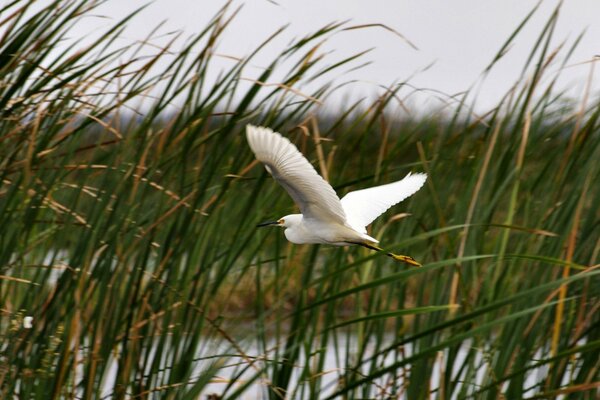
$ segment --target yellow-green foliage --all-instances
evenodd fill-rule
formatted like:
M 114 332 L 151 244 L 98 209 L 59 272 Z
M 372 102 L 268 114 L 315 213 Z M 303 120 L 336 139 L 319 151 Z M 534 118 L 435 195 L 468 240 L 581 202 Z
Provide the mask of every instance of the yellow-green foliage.
M 556 18 L 554 14 L 532 49 L 524 80 L 485 116 L 472 113 L 468 93 L 452 112 L 405 119 L 394 118 L 405 86 L 393 86 L 372 104 L 360 103 L 324 115 L 319 105 L 332 87 L 302 93 L 303 83 L 317 77 L 328 81 L 356 61 L 316 57 L 321 42 L 345 27 L 335 23 L 290 44 L 254 82 L 241 79 L 252 56 L 235 62 L 206 88 L 218 38 L 231 22 L 227 7 L 175 54 L 168 48 L 149 58 L 135 58 L 143 43 L 116 50 L 113 44 L 132 14 L 88 47 L 75 46 L 56 53 L 72 22 L 93 11 L 93 2 L 61 1 L 33 9 L 30 1 L 14 1 L 0 7 L 0 378 L 0 398 L 193 398 L 214 393 L 225 398 L 334 398 L 499 398 L 548 397 L 569 393 L 569 398 L 592 399 L 597 395 L 600 357 L 599 267 L 600 235 L 600 152 L 599 103 L 569 104 L 553 93 L 549 68 L 556 56 L 548 44 Z M 409 171 L 426 171 L 430 177 L 425 188 L 376 222 L 371 234 L 382 239 L 388 249 L 412 255 L 425 266 L 414 270 L 364 249 L 290 245 L 279 230 L 255 230 L 255 223 L 293 211 L 292 201 L 254 160 L 242 134 L 247 123 L 269 126 L 291 138 L 340 192 L 397 180 Z M 24 316 L 33 316 L 32 329 L 23 327 Z M 507 40 L 506 47 L 519 38 L 519 29 Z

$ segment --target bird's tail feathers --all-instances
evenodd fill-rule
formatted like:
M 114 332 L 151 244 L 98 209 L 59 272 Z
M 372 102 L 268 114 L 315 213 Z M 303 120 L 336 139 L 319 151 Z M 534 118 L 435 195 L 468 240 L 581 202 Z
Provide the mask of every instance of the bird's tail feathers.
M 363 234 L 363 239 L 364 239 L 375 244 L 379 243 L 380 242 L 376 239 L 364 233 Z

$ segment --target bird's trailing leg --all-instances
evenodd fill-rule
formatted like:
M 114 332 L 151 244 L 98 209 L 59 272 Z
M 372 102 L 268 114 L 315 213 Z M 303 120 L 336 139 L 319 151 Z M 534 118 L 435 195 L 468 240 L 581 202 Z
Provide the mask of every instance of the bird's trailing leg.
M 387 255 L 395 260 L 400 261 L 413 266 L 419 267 L 422 265 L 419 263 L 410 256 L 400 255 L 393 253 L 387 251 L 373 244 L 365 242 L 357 242 L 357 244 L 366 248 L 380 252 L 385 252 Z

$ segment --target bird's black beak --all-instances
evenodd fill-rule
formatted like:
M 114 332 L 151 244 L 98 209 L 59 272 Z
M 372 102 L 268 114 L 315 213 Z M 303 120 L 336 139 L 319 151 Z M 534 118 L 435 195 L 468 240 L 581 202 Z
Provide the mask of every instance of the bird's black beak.
M 274 221 L 269 221 L 261 223 L 255 226 L 258 227 L 263 227 L 277 225 L 275 226 L 279 225 L 279 221 L 278 220 Z

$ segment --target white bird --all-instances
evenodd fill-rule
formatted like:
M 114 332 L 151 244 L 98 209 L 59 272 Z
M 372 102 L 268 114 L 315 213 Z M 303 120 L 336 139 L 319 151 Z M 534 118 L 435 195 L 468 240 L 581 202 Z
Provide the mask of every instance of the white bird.
M 277 225 L 285 228 L 284 234 L 289 241 L 296 244 L 326 244 L 338 246 L 359 245 L 373 250 L 386 252 L 388 256 L 411 265 L 420 266 L 413 258 L 388 252 L 377 246 L 378 240 L 368 235 L 366 229 L 369 224 L 392 206 L 412 195 L 422 187 L 428 176 L 423 173 L 409 174 L 402 180 L 388 184 L 361 190 L 350 192 L 340 200 L 331 185 L 322 178 L 294 144 L 284 137 L 268 128 L 248 125 L 246 131 L 247 140 L 257 159 L 264 164 L 265 168 L 288 193 L 300 209 L 301 214 L 286 215 L 278 220 L 262 223 L 257 226 Z

